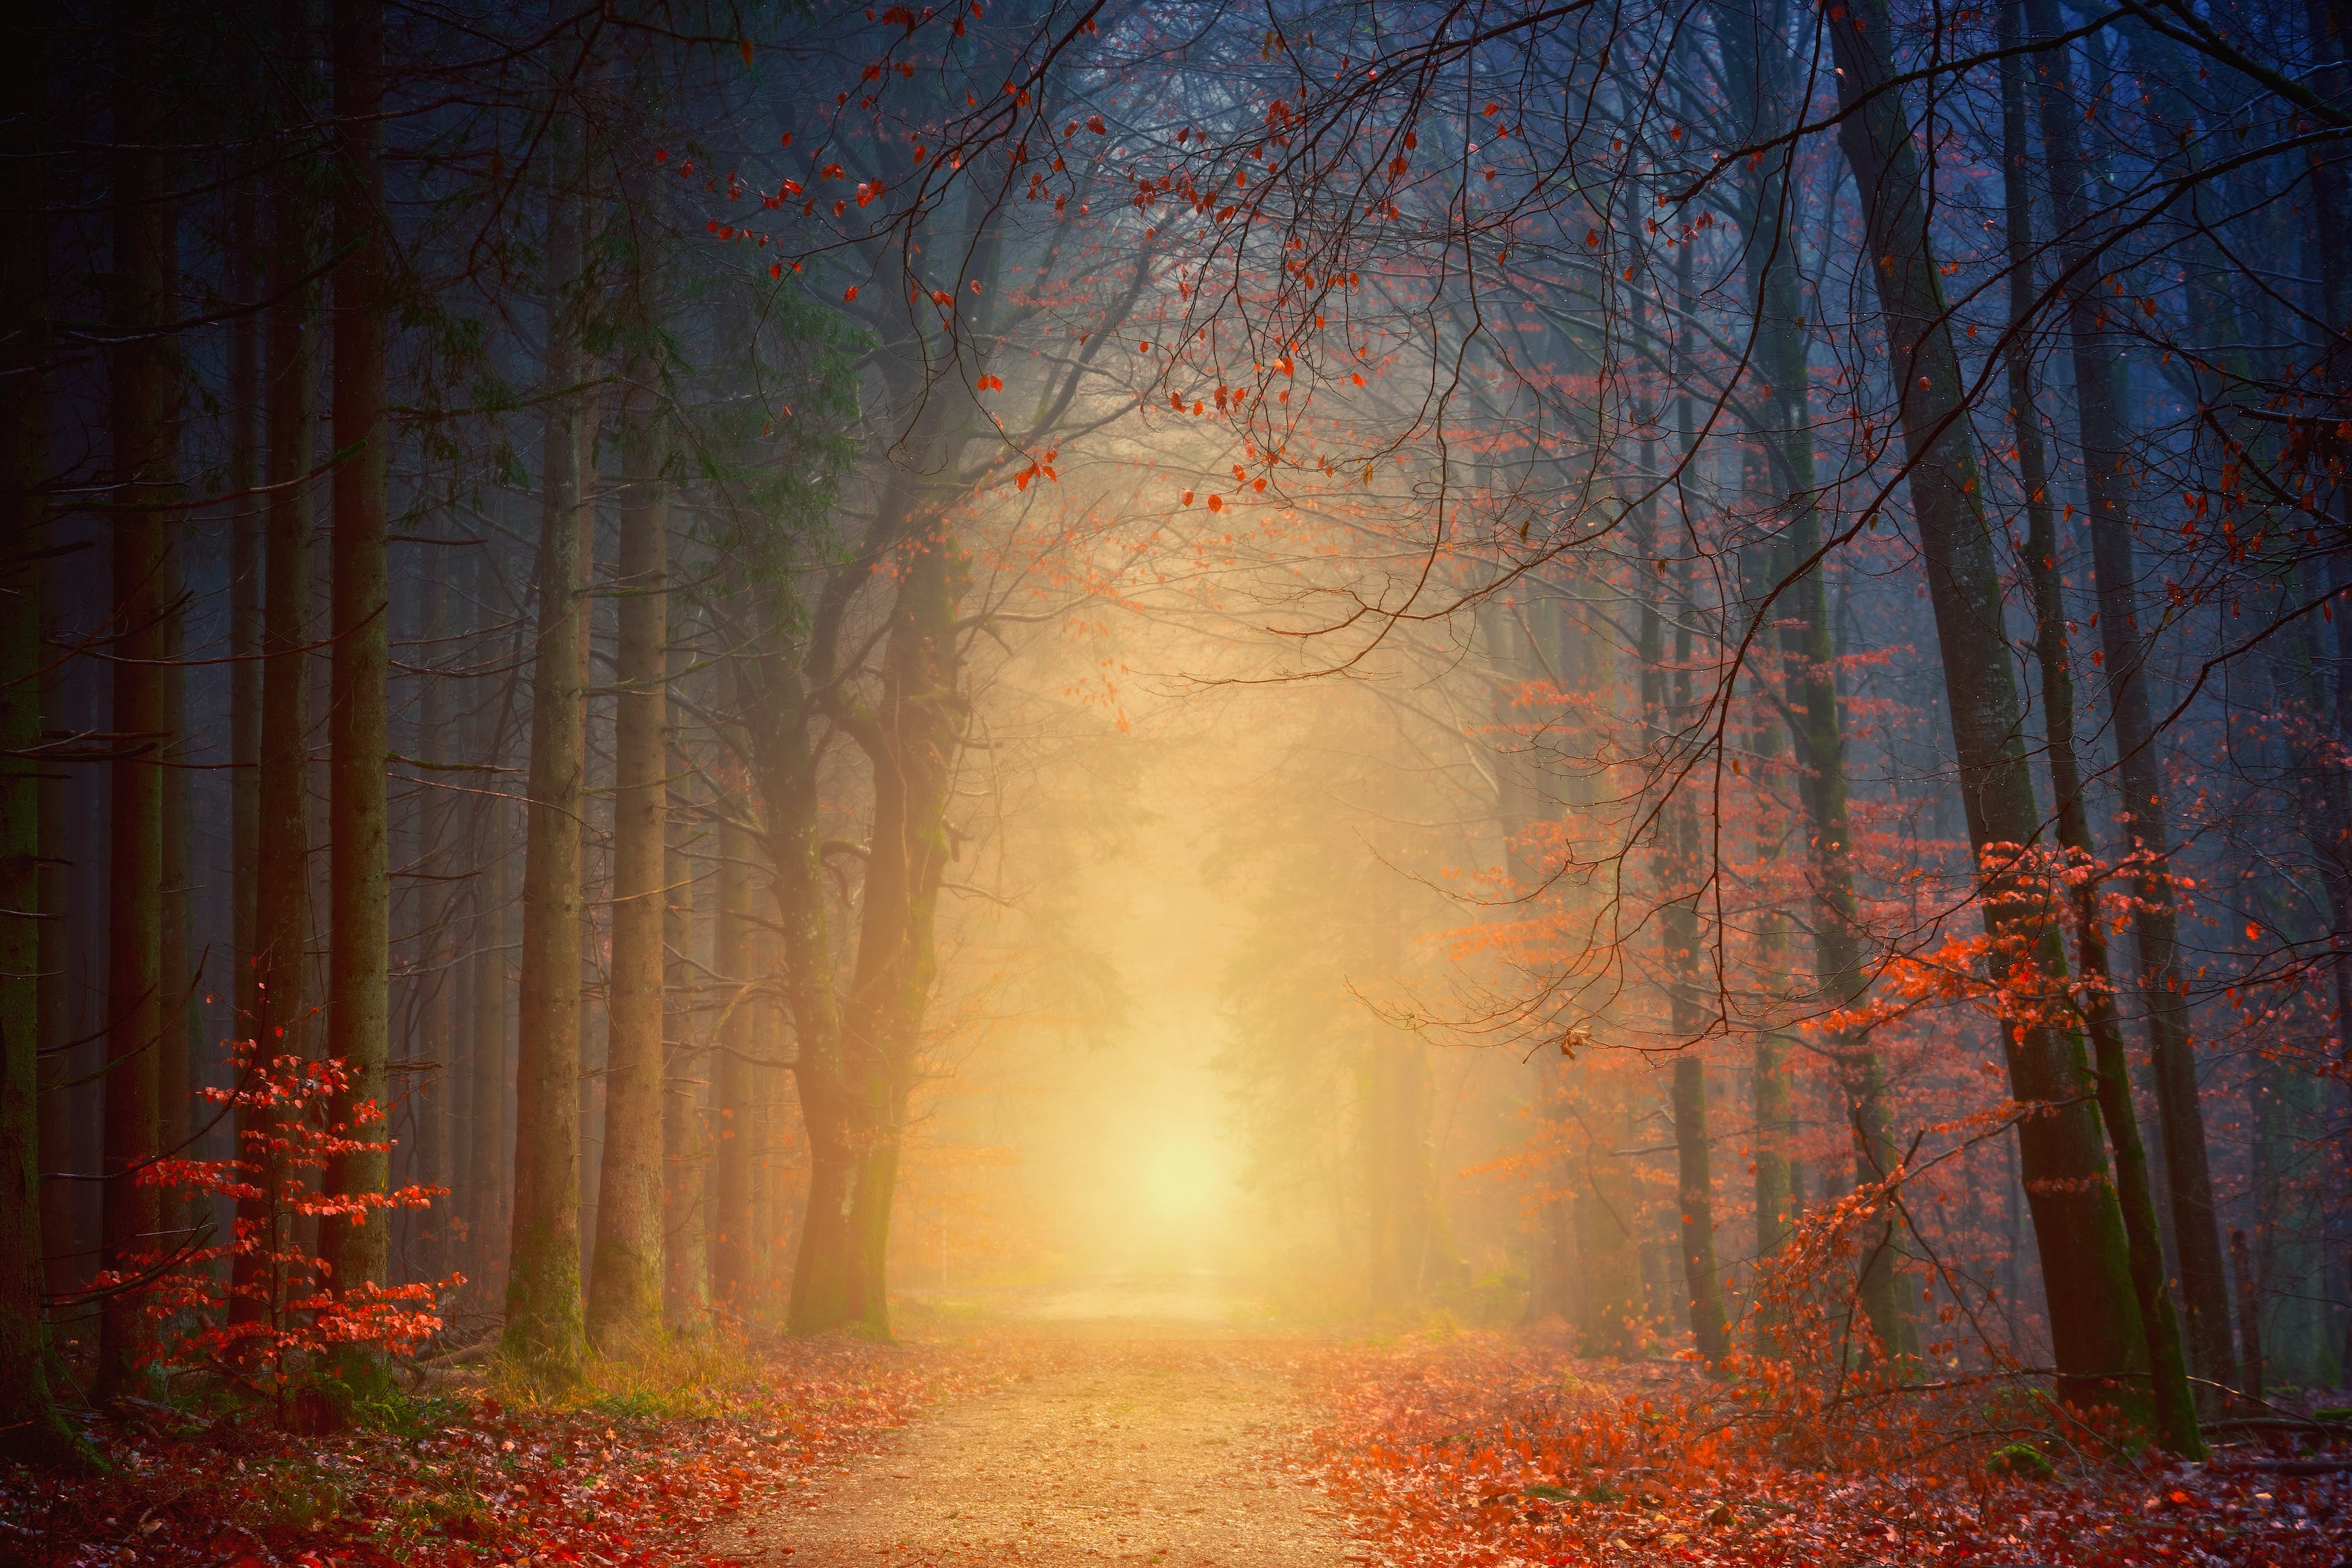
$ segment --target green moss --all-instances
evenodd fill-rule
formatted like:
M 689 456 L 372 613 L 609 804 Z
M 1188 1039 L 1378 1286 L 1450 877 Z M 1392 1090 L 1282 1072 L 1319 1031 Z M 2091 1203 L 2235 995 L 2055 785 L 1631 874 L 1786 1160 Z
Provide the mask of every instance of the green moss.
M 1997 1449 L 1988 1460 L 1987 1468 L 1994 1473 L 2036 1481 L 2046 1481 L 2055 1478 L 2056 1468 L 2044 1455 L 2029 1444 L 2013 1443 Z

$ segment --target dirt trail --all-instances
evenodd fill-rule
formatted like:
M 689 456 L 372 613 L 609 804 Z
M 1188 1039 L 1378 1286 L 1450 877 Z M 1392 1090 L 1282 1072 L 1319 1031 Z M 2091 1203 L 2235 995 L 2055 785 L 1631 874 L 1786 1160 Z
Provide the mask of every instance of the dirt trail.
M 1298 1470 L 1297 1435 L 1310 1417 L 1293 1390 L 1282 1342 L 1134 1327 L 1114 1331 L 1041 1332 L 1027 1361 L 1037 1369 L 1006 1390 L 948 1406 L 900 1432 L 885 1448 L 741 1521 L 715 1549 L 766 1568 L 968 1563 L 1231 1565 L 1234 1568 L 1332 1568 L 1353 1560 L 1342 1519 Z

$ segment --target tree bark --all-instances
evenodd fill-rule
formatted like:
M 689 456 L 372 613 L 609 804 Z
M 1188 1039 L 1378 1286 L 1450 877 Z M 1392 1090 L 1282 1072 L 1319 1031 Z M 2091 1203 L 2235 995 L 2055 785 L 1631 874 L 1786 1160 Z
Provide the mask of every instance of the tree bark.
M 740 1320 L 748 1314 L 754 1284 L 751 1253 L 753 1075 L 750 1061 L 753 1002 L 744 990 L 751 984 L 751 952 L 748 836 L 730 817 L 723 820 L 719 836 L 714 963 L 724 984 L 734 988 L 726 997 L 715 1030 L 715 1143 L 711 1161 L 709 1226 L 709 1293 L 714 1306 Z
M 924 1012 L 939 968 L 934 935 L 939 890 L 950 853 L 945 816 L 965 708 L 953 618 L 969 567 L 943 520 L 935 513 L 908 533 L 884 652 L 878 710 L 850 727 L 874 770 L 874 806 L 856 961 L 843 1016 L 844 1049 L 858 1101 L 856 1180 L 847 1196 L 851 1254 L 842 1325 L 881 1339 L 889 1334 L 885 1276 L 889 1214 Z
M 179 764 L 185 747 L 187 715 L 184 665 L 185 616 L 181 527 L 176 518 L 165 530 L 158 594 L 165 607 L 159 637 L 163 711 L 171 742 L 159 760 L 160 826 L 159 1028 L 156 1055 L 158 1151 L 165 1158 L 184 1158 L 193 1122 L 191 1099 L 194 1084 L 195 997 L 199 980 L 191 963 L 192 900 L 188 775 Z M 185 1193 L 166 1186 L 156 1190 L 158 1248 L 177 1248 L 188 1240 L 192 1207 Z
M 2198 1375 L 2223 1386 L 2235 1382 L 2227 1283 L 2180 969 L 2161 765 L 2147 687 L 2147 646 L 2140 626 L 2124 426 L 2091 245 L 2079 126 L 2084 111 L 2072 89 L 2070 46 L 2049 47 L 2062 30 L 2056 0 L 2025 0 L 2032 31 L 2042 46 L 2042 124 L 2074 372 L 2087 521 L 2092 542 L 2105 689 L 2115 727 L 2122 826 L 2129 848 L 2145 858 L 2133 880 L 2139 987 L 2146 1012 L 2163 1154 L 2193 1363 Z
M 484 867 L 477 881 L 472 985 L 470 1121 L 467 1161 L 469 1175 L 465 1211 L 468 1223 L 468 1263 L 483 1292 L 488 1289 L 508 1215 L 504 1200 L 509 1172 L 505 1143 L 509 1098 L 507 1004 L 508 860 L 510 854 L 504 799 L 492 795 L 482 799 L 478 842 Z
M 664 937 L 669 899 L 666 889 L 667 608 L 667 438 L 652 342 L 659 325 L 648 297 L 655 284 L 641 253 L 631 281 L 639 296 L 632 326 L 646 337 L 632 353 L 623 417 L 625 479 L 619 547 L 613 903 L 605 1114 L 594 1268 L 587 1306 L 589 1331 L 603 1350 L 656 1334 L 664 1319 Z
M 665 874 L 666 997 L 662 1127 L 664 1168 L 664 1321 L 674 1331 L 696 1331 L 707 1324 L 709 1306 L 709 1265 L 706 1228 L 709 1151 L 698 1089 L 709 1055 L 695 1048 L 693 1018 L 688 1009 L 695 894 L 688 851 L 688 768 L 683 752 L 669 751 L 670 798 L 667 810 Z M 684 675 L 686 650 L 674 647 L 669 656 L 669 675 L 673 682 Z
M 1632 1121 L 1624 1086 L 1588 1074 L 1575 1145 L 1580 1181 L 1575 1211 L 1577 1248 L 1585 1277 L 1580 1300 L 1579 1329 L 1583 1354 L 1619 1359 L 1637 1352 L 1643 1301 L 1637 1237 L 1638 1201 L 1631 1172 L 1621 1151 L 1632 1142 Z
M 385 412 L 386 237 L 383 232 L 383 12 L 381 0 L 334 0 L 331 12 L 335 113 L 332 425 L 339 458 L 332 476 L 332 547 L 330 816 L 331 952 L 328 1056 L 342 1060 L 348 1082 L 330 1112 L 357 1145 L 331 1159 L 324 1185 L 330 1195 L 380 1196 L 389 1186 L 388 982 L 390 930 L 386 773 L 389 675 L 386 486 L 390 434 Z M 339 1295 L 362 1296 L 387 1278 L 389 1215 L 373 1207 L 361 1217 L 320 1221 L 320 1255 Z M 347 1347 L 339 1357 L 346 1382 L 383 1380 L 382 1357 Z
M 2261 1324 L 2260 1290 L 2244 1230 L 2232 1228 L 2230 1244 L 2232 1267 L 2236 1276 L 2235 1289 L 2244 1393 L 2255 1400 L 2264 1398 L 2264 1359 Z
M 38 770 L 38 1024 L 40 1097 L 38 1117 L 39 1170 L 68 1171 L 72 1160 L 71 1074 L 73 1037 L 71 841 L 67 816 L 68 769 L 58 762 Z M 41 1184 L 40 1209 L 47 1293 L 61 1296 L 76 1287 L 87 1272 L 76 1249 L 73 1184 L 51 1182 Z M 58 625 L 64 574 L 45 569 L 38 574 L 39 597 L 37 622 L 42 643 L 38 722 L 43 735 L 62 730 L 65 721 L 63 660 L 58 655 Z M 37 427 L 12 421 L 9 429 L 26 433 Z M 40 292 L 11 297 L 39 300 Z M 32 377 L 11 378 L 30 387 Z
M 313 487 L 310 481 L 318 421 L 312 233 L 301 169 L 279 170 L 267 195 L 268 233 L 261 283 L 267 298 L 263 370 L 268 448 L 260 650 L 261 684 L 256 796 L 255 904 L 249 1026 L 256 1060 L 308 1056 L 311 1029 L 308 955 L 311 914 L 308 793 L 310 682 L 306 665 L 311 622 Z M 255 1167 L 249 1180 L 263 1194 L 237 1200 L 238 1250 L 232 1262 L 231 1324 L 268 1321 L 285 1289 L 277 1260 L 289 1220 L 268 1195 L 278 1179 L 271 1146 L 278 1135 L 277 1112 L 266 1104 L 240 1103 L 236 1131 L 240 1156 Z M 299 39 L 299 12 L 290 9 L 287 41 Z
M 2074 702 L 2056 528 L 2028 356 L 2034 294 L 2031 201 L 2025 178 L 2027 153 L 2023 68 L 2013 55 L 2001 62 L 2001 91 L 2011 340 L 2007 353 L 2011 421 L 2029 523 L 2025 556 L 2035 603 L 2035 648 L 2045 714 L 2046 745 L 2062 847 L 2089 858 L 2094 850 L 2075 749 Z M 2101 1110 L 2116 1163 L 2117 1195 L 2126 1237 L 2131 1276 L 2153 1373 L 2152 1400 L 2158 1438 L 2168 1450 L 2190 1458 L 2203 1454 L 2166 1269 L 2123 1036 L 2110 980 L 2105 924 L 2095 884 L 2076 885 L 2072 900 L 2085 1023 L 2093 1042 Z M 2005 0 L 1999 23 L 2005 48 L 2020 42 L 2021 0 Z
M 409 1104 L 415 1142 L 413 1180 L 425 1186 L 455 1189 L 448 1110 L 459 1080 L 455 1065 L 460 1052 L 464 968 L 457 939 L 459 904 L 449 805 L 430 775 L 410 792 L 416 836 L 415 858 L 426 879 L 417 897 L 417 1050 L 401 1097 Z M 421 639 L 415 755 L 424 763 L 446 762 L 450 679 L 434 667 L 448 637 L 447 601 L 436 545 L 426 545 L 430 554 L 415 575 L 416 624 Z M 418 1279 L 438 1280 L 448 1269 L 450 1227 L 456 1210 L 446 1192 L 414 1217 L 407 1262 Z
M 257 924 L 263 670 L 263 542 L 265 502 L 255 492 L 263 476 L 263 317 L 257 283 L 261 217 L 257 181 L 243 178 L 231 195 L 230 253 L 231 294 L 239 313 L 232 326 L 230 358 L 232 419 L 229 488 L 238 493 L 231 521 L 229 581 L 231 867 L 233 1035 L 248 1038 L 256 1012 Z
M 541 526 L 536 576 L 540 595 L 523 889 L 512 1226 L 506 1298 L 505 1351 L 534 1375 L 557 1384 L 576 1379 L 586 1347 L 581 1301 L 579 1114 L 581 1052 L 582 833 L 585 714 L 583 650 L 588 607 L 582 583 L 592 514 L 583 502 L 583 398 L 572 391 L 583 373 L 577 337 L 582 309 L 581 177 L 585 157 L 576 144 L 561 150 L 549 193 L 546 250 L 545 420 L 541 486 Z
M 175 316 L 177 215 L 173 201 L 164 100 L 154 86 L 164 65 L 161 16 L 150 4 L 127 6 L 118 24 L 112 188 L 113 272 L 108 302 L 110 405 L 113 464 L 112 719 L 118 757 L 111 766 L 107 1066 L 105 1072 L 103 1260 L 107 1268 L 131 1277 L 159 1249 L 157 1192 L 136 1178 L 158 1150 L 158 1084 L 163 1019 L 162 951 L 163 758 L 173 741 L 163 668 L 166 619 L 178 593 L 166 577 L 176 516 L 163 508 L 176 491 L 178 396 L 177 349 L 168 329 Z M 96 1394 L 108 1398 L 146 1391 L 153 1330 L 140 1292 L 117 1290 L 102 1302 Z
M 1824 19 L 1839 69 L 1840 141 L 1855 178 L 1899 398 L 1910 489 L 1943 664 L 1964 803 L 1990 935 L 2026 943 L 2048 989 L 2063 988 L 2067 967 L 2055 929 L 2032 929 L 2001 908 L 2011 857 L 2038 837 L 2040 824 L 2023 740 L 2021 704 L 2010 665 L 2002 602 L 1961 375 L 1927 225 L 1927 199 L 1911 124 L 1887 60 L 1892 24 L 1884 0 L 1853 0 Z M 2079 1036 L 2039 1022 L 2004 1029 L 2011 1097 L 2029 1110 L 2018 1125 L 2024 1179 L 2036 1224 L 2061 1395 L 2071 1404 L 2146 1410 L 2147 1397 L 2131 1380 L 2146 1369 L 2146 1343 L 2129 1277 L 2126 1245 L 2093 1099 L 2095 1087 Z
M 1777 146 L 1750 166 L 1744 185 L 1747 281 L 1756 324 L 1752 364 L 1761 383 L 1752 394 L 1769 426 L 1762 439 L 1774 503 L 1787 517 L 1782 558 L 1796 574 L 1785 586 L 1785 626 L 1779 641 L 1802 801 L 1811 820 L 1815 885 L 1811 916 L 1818 1006 L 1835 1010 L 1858 1006 L 1867 995 L 1853 865 L 1848 780 L 1844 772 L 1843 720 L 1823 569 L 1816 558 L 1822 547 L 1801 284 L 1787 205 L 1794 199 L 1790 148 Z M 1749 136 L 1776 136 L 1793 104 L 1780 5 L 1768 1 L 1750 12 L 1728 5 L 1717 8 L 1727 86 Z M 1865 1031 L 1845 1027 L 1832 1037 L 1854 1139 L 1857 1181 L 1875 1182 L 1889 1175 L 1897 1157 L 1885 1094 L 1885 1070 Z M 1890 1205 L 1868 1230 L 1857 1287 L 1866 1317 L 1885 1352 L 1906 1352 L 1914 1337 L 1896 1300 L 1895 1215 Z
M 1710 1150 L 1704 1060 L 1696 1055 L 1706 1030 L 1698 995 L 1699 914 L 1696 905 L 1697 807 L 1686 793 L 1678 790 L 1663 805 L 1656 826 L 1660 889 L 1659 951 L 1676 1056 L 1669 1100 L 1677 1157 L 1676 1210 L 1685 1304 L 1696 1350 L 1709 1366 L 1719 1363 L 1727 1350 L 1727 1319 L 1715 1249 Z M 1659 597 L 1664 586 L 1654 583 L 1642 595 L 1636 634 L 1644 733 L 1653 762 L 1664 757 L 1688 710 L 1691 692 L 1688 667 L 1692 649 L 1689 615 L 1677 616 L 1676 675 L 1668 675 Z M 1658 562 L 1663 575 L 1654 496 L 1639 502 L 1633 516 L 1636 562 Z M 1644 437 L 1641 473 L 1655 474 L 1659 459 L 1655 437 Z M 1686 563 L 1674 582 L 1676 593 L 1687 598 L 1691 578 Z M 1688 431 L 1690 413 L 1686 398 L 1679 410 Z M 1678 362 L 1684 339 L 1678 330 L 1675 341 Z
M 35 755 L 41 743 L 45 707 L 43 589 L 48 470 L 45 374 L 50 346 L 47 251 L 51 224 L 42 212 L 47 113 L 43 40 L 30 29 L 16 39 L 5 69 L 14 112 L 0 132 L 0 1455 L 22 1461 L 81 1459 L 86 1446 L 58 1413 L 48 1376 L 54 1358 L 42 1312 L 45 1244 L 61 1254 L 68 1243 L 41 1182 L 43 1144 L 41 1047 L 48 1044 L 42 994 L 47 984 L 45 926 L 64 924 L 43 899 L 44 763 Z

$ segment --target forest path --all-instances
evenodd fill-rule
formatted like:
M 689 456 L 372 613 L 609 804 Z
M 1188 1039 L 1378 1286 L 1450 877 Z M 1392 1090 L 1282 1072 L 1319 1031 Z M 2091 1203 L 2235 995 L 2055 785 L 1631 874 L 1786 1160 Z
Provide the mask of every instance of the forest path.
M 1312 1415 L 1294 1388 L 1284 1340 L 1205 1333 L 1197 1326 L 1133 1323 L 1034 1327 L 996 1344 L 1029 1366 L 1010 1387 L 950 1405 L 900 1432 L 880 1450 L 740 1521 L 714 1549 L 761 1568 L 930 1564 L 1152 1564 L 1176 1568 L 1329 1568 L 1354 1560 L 1339 1513 L 1299 1470 L 1297 1440 Z

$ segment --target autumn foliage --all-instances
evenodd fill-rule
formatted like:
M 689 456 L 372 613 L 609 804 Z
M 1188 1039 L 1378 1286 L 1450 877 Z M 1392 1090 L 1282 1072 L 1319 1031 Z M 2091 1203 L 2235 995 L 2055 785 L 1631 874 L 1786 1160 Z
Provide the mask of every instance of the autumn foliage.
M 204 1099 L 235 1119 L 238 1151 L 232 1158 L 159 1160 L 139 1173 L 140 1182 L 189 1199 L 220 1199 L 235 1208 L 228 1235 L 213 1237 L 199 1230 L 186 1245 L 137 1256 L 130 1272 L 104 1270 L 92 1282 L 93 1292 L 134 1292 L 160 1328 L 150 1358 L 184 1373 L 202 1369 L 260 1390 L 278 1404 L 331 1350 L 346 1347 L 410 1353 L 442 1330 L 437 1300 L 465 1282 L 461 1274 L 436 1282 L 338 1284 L 329 1263 L 303 1240 L 321 1219 L 351 1220 L 375 1212 L 425 1209 L 447 1190 L 414 1184 L 390 1192 L 336 1194 L 325 1191 L 324 1173 L 334 1158 L 358 1150 L 388 1151 L 384 1112 L 372 1101 L 349 1102 L 343 1063 L 332 1058 L 265 1057 L 247 1041 L 230 1054 L 234 1088 L 203 1089 Z M 349 1121 L 332 1120 L 338 1106 L 348 1106 Z

